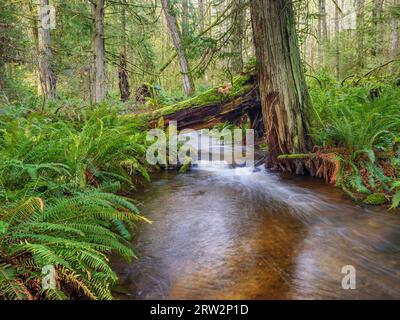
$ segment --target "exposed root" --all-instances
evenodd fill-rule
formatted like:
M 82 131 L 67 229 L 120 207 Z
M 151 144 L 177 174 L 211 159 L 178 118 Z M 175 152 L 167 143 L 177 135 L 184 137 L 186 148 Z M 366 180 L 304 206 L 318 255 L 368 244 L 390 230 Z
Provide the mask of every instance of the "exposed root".
M 324 150 L 317 150 L 317 152 L 305 154 L 289 154 L 277 156 L 279 160 L 285 159 L 285 161 L 292 160 L 302 160 L 309 172 L 314 172 L 313 176 L 319 177 L 324 179 L 327 183 L 334 184 L 337 182 L 337 178 L 340 170 L 340 165 L 341 163 L 339 153 L 333 152 L 329 149 Z M 311 169 L 315 168 L 315 170 Z
M 393 194 L 388 183 L 386 178 L 395 179 L 397 175 L 396 169 L 390 162 L 388 158 L 394 155 L 391 153 L 375 153 L 375 160 L 372 166 L 367 164 L 370 160 L 367 155 L 361 154 L 355 159 L 352 158 L 350 152 L 344 148 L 326 148 L 314 147 L 314 152 L 306 154 L 287 154 L 278 156 L 278 160 L 283 161 L 302 161 L 307 168 L 316 168 L 314 176 L 322 178 L 328 183 L 339 186 L 353 198 L 359 200 L 354 194 L 358 192 L 361 199 L 365 198 L 365 194 L 379 195 L 383 194 L 387 201 Z M 363 202 L 369 204 L 371 199 L 376 199 L 372 196 Z

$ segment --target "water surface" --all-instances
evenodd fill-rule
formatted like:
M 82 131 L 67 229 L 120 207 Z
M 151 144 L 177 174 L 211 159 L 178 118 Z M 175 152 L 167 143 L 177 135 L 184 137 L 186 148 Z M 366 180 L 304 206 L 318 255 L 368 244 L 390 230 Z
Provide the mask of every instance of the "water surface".
M 136 198 L 142 205 L 141 212 L 153 221 L 153 225 L 141 225 L 135 237 L 134 244 L 139 257 L 130 264 L 121 261 L 113 261 L 120 279 L 114 295 L 121 299 L 304 299 L 343 298 L 347 299 L 400 298 L 400 215 L 380 208 L 376 209 L 357 206 L 346 198 L 341 191 L 325 184 L 320 180 L 301 177 L 287 177 L 269 172 L 262 168 L 230 168 L 226 165 L 205 163 L 186 174 L 179 175 L 168 173 L 159 174 Z M 353 265 L 356 270 L 356 290 L 344 290 L 341 284 L 343 275 L 341 271 L 344 265 Z

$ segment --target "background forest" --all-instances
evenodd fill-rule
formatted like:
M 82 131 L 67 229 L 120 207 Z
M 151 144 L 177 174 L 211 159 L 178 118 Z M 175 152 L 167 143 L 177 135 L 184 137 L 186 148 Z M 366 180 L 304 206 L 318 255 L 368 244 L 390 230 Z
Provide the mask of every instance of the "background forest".
M 396 75 L 397 64 L 392 61 L 397 59 L 399 47 L 398 22 L 399 8 L 396 0 L 352 1 L 348 0 L 338 1 L 298 1 L 294 2 L 299 41 L 305 70 L 310 77 L 323 72 L 340 81 L 351 76 L 361 76 L 370 71 L 372 76 Z M 181 97 L 183 93 L 180 68 L 165 16 L 162 11 L 161 3 L 157 1 L 106 1 L 104 6 L 105 72 L 105 84 L 108 99 L 120 100 L 118 71 L 122 68 L 127 74 L 130 96 L 134 103 L 134 93 L 144 83 L 154 84 L 164 99 Z M 177 21 L 177 30 L 188 64 L 191 78 L 198 92 L 230 80 L 232 76 L 242 71 L 255 60 L 249 9 L 245 0 L 229 1 L 177 1 L 169 1 L 169 12 Z M 55 11 L 56 19 L 48 44 L 51 48 L 50 59 L 57 81 L 57 95 L 60 100 L 80 99 L 86 103 L 93 102 L 92 85 L 94 80 L 92 63 L 96 14 L 90 1 L 74 1 L 50 1 Z M 42 90 L 38 74 L 39 36 L 36 3 L 31 1 L 2 1 L 0 33 L 2 39 L 0 49 L 2 102 L 14 101 L 25 102 L 40 99 Z M 41 1 L 44 6 L 50 2 Z
M 254 73 L 258 66 L 249 0 L 0 0 L 0 299 L 64 299 L 73 298 L 112 299 L 111 288 L 118 278 L 109 265 L 109 254 L 114 251 L 128 260 L 136 256 L 129 240 L 138 222 L 150 222 L 140 214 L 134 201 L 134 188 L 150 178 L 149 171 L 156 170 L 145 163 L 147 123 L 140 117 L 126 117 L 120 115 L 145 113 L 197 96 L 206 98 L 211 89 L 229 85 L 239 92 L 242 77 Z M 369 204 L 387 204 L 394 208 L 400 204 L 399 159 L 397 149 L 400 141 L 399 0 L 302 0 L 291 2 L 302 64 L 312 102 L 311 131 L 314 149 L 310 154 L 280 155 L 284 157 L 312 158 L 320 164 L 315 174 L 340 187 L 356 200 Z M 42 266 L 55 265 L 57 286 L 45 289 L 41 285 Z

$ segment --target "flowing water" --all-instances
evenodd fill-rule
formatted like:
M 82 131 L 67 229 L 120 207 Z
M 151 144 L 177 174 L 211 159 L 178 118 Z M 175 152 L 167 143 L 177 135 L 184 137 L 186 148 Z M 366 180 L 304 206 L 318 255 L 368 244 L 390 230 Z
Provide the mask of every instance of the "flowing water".
M 327 298 L 362 299 L 380 298 L 400 299 L 400 215 L 381 208 L 370 208 L 357 206 L 346 198 L 341 191 L 317 179 L 279 175 L 268 171 L 263 168 L 231 168 L 225 165 L 205 162 L 185 174 L 164 173 L 153 179 L 152 183 L 134 198 L 142 203 L 141 212 L 154 223 L 138 227 L 134 242 L 139 259 L 129 264 L 120 260 L 112 262 L 121 280 L 115 290 L 115 297 L 122 299 L 323 299 Z M 343 290 L 342 285 L 342 268 L 347 265 L 354 266 L 356 273 L 356 289 Z

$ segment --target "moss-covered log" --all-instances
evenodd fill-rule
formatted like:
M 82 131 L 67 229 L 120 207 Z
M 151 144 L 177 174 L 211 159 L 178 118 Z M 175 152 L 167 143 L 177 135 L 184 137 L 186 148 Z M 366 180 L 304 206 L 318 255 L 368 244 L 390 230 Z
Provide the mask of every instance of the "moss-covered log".
M 186 100 L 159 109 L 150 113 L 146 114 L 150 127 L 155 127 L 162 117 L 166 126 L 171 121 L 177 121 L 178 129 L 190 128 L 195 129 L 210 128 L 219 123 L 227 121 L 234 122 L 250 111 L 252 115 L 260 111 L 260 103 L 254 77 L 250 75 L 243 75 L 235 77 L 231 85 L 229 84 L 224 87 L 217 87 Z M 253 122 L 254 126 L 259 125 Z

